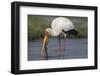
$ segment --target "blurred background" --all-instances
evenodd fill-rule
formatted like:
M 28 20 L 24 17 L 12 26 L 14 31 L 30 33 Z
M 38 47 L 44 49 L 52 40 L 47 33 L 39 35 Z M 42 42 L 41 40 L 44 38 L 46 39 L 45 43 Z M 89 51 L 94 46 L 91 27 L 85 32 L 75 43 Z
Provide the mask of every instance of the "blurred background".
M 54 18 L 58 17 L 60 16 L 51 16 L 37 15 L 28 15 L 28 40 L 33 40 L 38 39 L 42 37 L 43 37 L 45 28 L 50 27 L 51 27 L 51 23 Z M 87 38 L 88 35 L 86 34 L 88 34 L 87 31 L 88 18 L 86 17 L 74 17 L 66 16 L 66 18 L 70 19 L 73 23 L 76 28 L 79 32 L 80 33 L 76 36 L 70 35 L 68 35 L 68 38 Z

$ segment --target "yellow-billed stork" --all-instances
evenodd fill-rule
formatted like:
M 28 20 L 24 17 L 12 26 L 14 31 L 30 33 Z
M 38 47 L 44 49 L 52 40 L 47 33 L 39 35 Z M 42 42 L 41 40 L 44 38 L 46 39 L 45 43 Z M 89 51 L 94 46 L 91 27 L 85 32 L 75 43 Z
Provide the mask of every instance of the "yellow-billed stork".
M 48 53 L 47 52 L 45 49 L 46 49 L 46 45 L 48 44 L 48 40 L 49 36 L 58 37 L 59 41 L 59 49 L 61 52 L 62 48 L 61 50 L 60 36 L 61 32 L 64 36 L 64 41 L 66 38 L 67 34 L 70 34 L 77 35 L 78 33 L 73 24 L 72 21 L 65 17 L 58 17 L 54 19 L 51 24 L 51 28 L 46 28 L 45 31 L 45 35 L 43 41 L 43 43 L 41 51 L 41 56 L 45 56 L 43 55 Z M 65 47 L 65 40 L 64 42 L 64 49 Z M 63 50 L 62 53 L 63 55 Z

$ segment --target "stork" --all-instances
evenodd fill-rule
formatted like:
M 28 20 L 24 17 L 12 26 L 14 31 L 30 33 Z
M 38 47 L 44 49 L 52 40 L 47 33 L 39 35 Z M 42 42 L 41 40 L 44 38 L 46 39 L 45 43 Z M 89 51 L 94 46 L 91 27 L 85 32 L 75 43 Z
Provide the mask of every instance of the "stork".
M 64 55 L 64 51 L 61 49 L 61 45 L 60 36 L 62 33 L 64 36 L 64 40 L 66 39 L 67 35 L 67 34 L 71 34 L 76 35 L 78 34 L 78 32 L 74 26 L 72 22 L 72 21 L 65 17 L 58 17 L 54 19 L 51 24 L 51 28 L 47 28 L 45 29 L 45 33 L 42 46 L 41 51 L 41 56 L 42 58 L 45 54 L 47 57 L 47 51 L 45 50 L 46 48 L 46 46 L 48 43 L 49 36 L 58 37 L 59 43 L 58 41 L 59 45 L 59 51 L 61 51 L 61 55 Z M 64 42 L 64 50 L 65 48 L 65 41 Z

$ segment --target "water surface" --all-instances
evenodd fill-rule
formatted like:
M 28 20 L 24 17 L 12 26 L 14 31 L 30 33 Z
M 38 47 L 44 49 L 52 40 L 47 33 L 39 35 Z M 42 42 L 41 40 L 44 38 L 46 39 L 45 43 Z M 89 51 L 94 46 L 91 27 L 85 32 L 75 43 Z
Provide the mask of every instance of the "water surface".
M 88 57 L 87 44 L 87 39 L 66 39 L 65 43 L 64 58 L 65 59 L 74 59 L 87 58 Z M 38 39 L 40 40 L 30 41 L 28 43 L 28 61 L 39 60 L 41 60 L 40 56 L 40 52 L 42 44 L 42 39 Z M 48 55 L 48 60 L 50 60 L 61 59 L 59 53 L 60 49 L 59 51 L 58 40 L 57 38 L 49 38 L 48 47 L 47 45 L 48 51 L 47 49 Z M 61 43 L 63 47 L 64 44 L 64 39 L 61 39 Z

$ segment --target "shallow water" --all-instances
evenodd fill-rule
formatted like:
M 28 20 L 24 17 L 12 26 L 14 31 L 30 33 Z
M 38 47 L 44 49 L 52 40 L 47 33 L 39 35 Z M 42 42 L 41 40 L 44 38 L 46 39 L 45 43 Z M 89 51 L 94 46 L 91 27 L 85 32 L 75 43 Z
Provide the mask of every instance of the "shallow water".
M 87 39 L 66 39 L 65 44 L 64 57 L 64 59 L 74 59 L 87 58 L 88 57 L 87 54 L 88 56 L 87 45 Z M 33 41 L 29 41 L 28 44 L 28 59 L 29 61 L 36 60 L 41 60 L 40 53 L 41 48 L 42 44 L 42 39 L 38 39 L 40 40 L 36 40 L 32 42 Z M 58 43 L 58 39 L 56 38 L 49 38 L 48 47 L 47 45 L 48 51 L 47 49 L 48 55 L 48 60 L 62 59 L 60 54 L 59 53 L 60 49 L 59 51 Z M 64 48 L 63 46 L 64 44 L 64 39 L 61 39 L 62 48 Z

